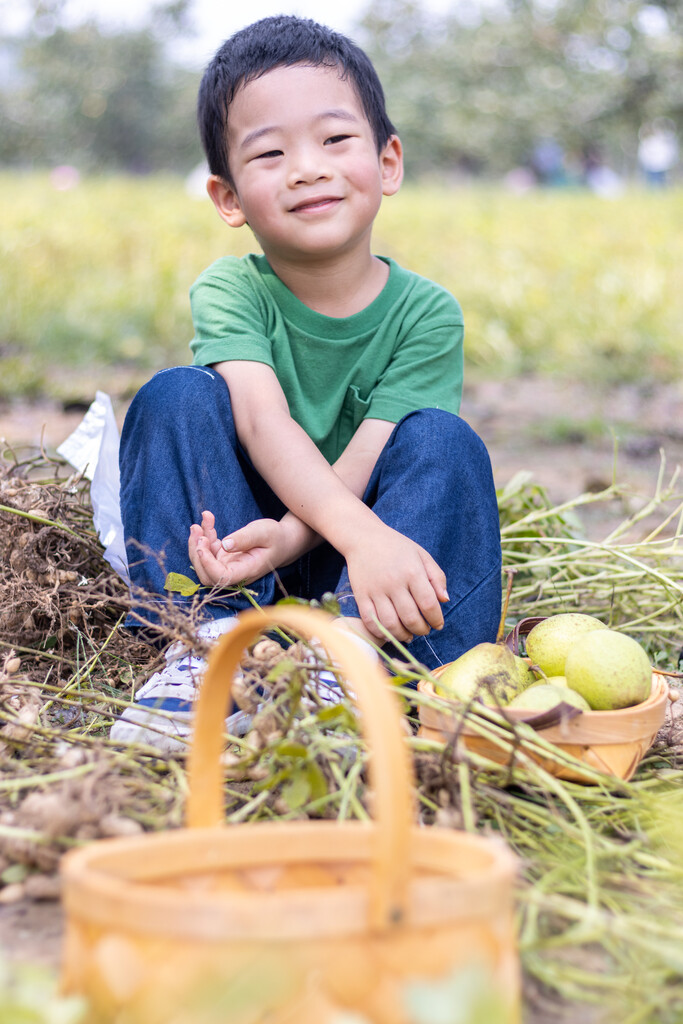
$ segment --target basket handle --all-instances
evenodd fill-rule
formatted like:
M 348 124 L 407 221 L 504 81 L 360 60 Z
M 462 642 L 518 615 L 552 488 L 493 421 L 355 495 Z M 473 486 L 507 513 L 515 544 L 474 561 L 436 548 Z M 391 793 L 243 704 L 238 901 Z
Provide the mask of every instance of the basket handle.
M 505 639 L 506 645 L 511 649 L 514 654 L 519 654 L 520 644 L 520 637 L 528 635 L 532 628 L 546 618 L 545 616 L 530 616 L 519 621 L 508 634 Z
M 369 925 L 376 930 L 385 930 L 400 923 L 406 915 L 411 864 L 409 837 L 413 819 L 414 777 L 400 723 L 399 710 L 386 676 L 377 664 L 340 630 L 331 625 L 332 617 L 323 611 L 306 608 L 286 606 L 249 610 L 238 615 L 236 628 L 223 635 L 212 651 L 197 703 L 194 721 L 194 733 L 188 760 L 188 797 L 186 805 L 186 825 L 191 828 L 219 826 L 224 821 L 221 760 L 223 745 L 223 723 L 230 700 L 232 682 L 244 650 L 265 629 L 278 626 L 288 628 L 301 635 L 313 635 L 323 645 L 343 676 L 350 681 L 360 710 L 359 720 L 370 754 L 368 765 L 373 796 L 373 847 L 369 900 Z

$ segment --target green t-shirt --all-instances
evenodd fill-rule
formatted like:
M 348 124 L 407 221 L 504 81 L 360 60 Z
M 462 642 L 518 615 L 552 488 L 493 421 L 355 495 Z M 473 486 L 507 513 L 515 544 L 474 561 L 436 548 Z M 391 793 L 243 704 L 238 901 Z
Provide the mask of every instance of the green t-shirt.
M 463 357 L 463 318 L 458 302 L 443 288 L 386 258 L 390 271 L 385 288 L 369 306 L 351 317 L 335 318 L 318 313 L 301 302 L 274 273 L 263 255 L 220 258 L 199 276 L 190 291 L 195 336 L 191 343 L 194 365 L 206 366 L 229 359 L 260 362 L 272 367 L 284 391 L 292 418 L 303 428 L 330 463 L 336 461 L 363 420 L 367 417 L 396 422 L 409 412 L 422 408 L 440 408 L 457 414 L 461 400 Z

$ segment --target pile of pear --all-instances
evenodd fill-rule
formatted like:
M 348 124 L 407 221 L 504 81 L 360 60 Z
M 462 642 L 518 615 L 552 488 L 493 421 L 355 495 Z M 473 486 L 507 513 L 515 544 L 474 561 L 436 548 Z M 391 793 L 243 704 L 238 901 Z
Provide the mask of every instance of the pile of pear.
M 652 670 L 647 654 L 638 642 L 625 634 L 612 630 L 596 617 L 580 613 L 562 613 L 543 619 L 532 628 L 526 639 L 526 658 L 514 654 L 500 639 L 494 643 L 480 643 L 441 669 L 435 689 L 439 695 L 465 703 L 480 699 L 485 704 L 540 713 L 563 704 L 571 704 L 583 711 L 606 711 L 627 708 L 643 702 L 651 695 Z

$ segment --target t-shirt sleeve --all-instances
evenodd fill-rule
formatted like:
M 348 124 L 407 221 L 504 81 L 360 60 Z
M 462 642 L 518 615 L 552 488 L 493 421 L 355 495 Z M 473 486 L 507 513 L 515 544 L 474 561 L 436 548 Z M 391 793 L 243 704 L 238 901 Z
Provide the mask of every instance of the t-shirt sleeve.
M 373 390 L 366 416 L 396 422 L 409 412 L 424 408 L 436 408 L 458 414 L 462 395 L 464 326 L 462 312 L 456 300 L 444 290 L 438 289 L 417 315 L 404 325 L 392 357 Z
M 190 289 L 190 301 L 195 335 L 190 343 L 194 365 L 205 366 L 225 360 L 244 360 L 264 363 L 273 367 L 272 345 L 269 339 L 267 311 L 239 260 L 228 257 L 218 261 L 204 271 Z

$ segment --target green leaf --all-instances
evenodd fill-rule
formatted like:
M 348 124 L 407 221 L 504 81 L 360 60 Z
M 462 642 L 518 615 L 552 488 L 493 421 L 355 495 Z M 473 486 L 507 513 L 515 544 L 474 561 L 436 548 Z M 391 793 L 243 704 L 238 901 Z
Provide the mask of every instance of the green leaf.
M 310 761 L 307 767 L 307 776 L 310 788 L 311 799 L 314 800 L 320 799 L 327 795 L 328 789 L 327 781 L 321 767 L 314 761 Z
M 25 880 L 29 873 L 29 869 L 27 865 L 18 863 L 14 863 L 7 867 L 0 875 L 0 881 L 5 885 L 21 882 Z
M 277 754 L 285 757 L 302 758 L 307 758 L 308 751 L 305 745 L 290 740 L 286 740 L 277 745 L 276 750 Z
M 316 712 L 316 718 L 322 724 L 334 727 L 340 726 L 346 731 L 355 731 L 357 728 L 356 720 L 353 714 L 347 706 L 340 704 L 338 705 L 325 707 Z
M 260 792 L 264 790 L 273 790 L 283 782 L 290 777 L 295 769 L 290 764 L 266 778 L 255 783 L 254 788 L 254 792 Z
M 340 705 L 329 705 L 319 710 L 316 714 L 318 721 L 322 723 L 328 723 L 340 718 L 341 718 L 343 709 Z
M 311 786 L 307 770 L 303 769 L 295 773 L 287 784 L 283 787 L 281 795 L 289 808 L 293 811 L 303 807 L 309 800 L 311 796 Z
M 169 572 L 167 576 L 164 585 L 164 589 L 170 592 L 179 593 L 184 596 L 191 596 L 197 592 L 200 588 L 200 584 L 195 582 L 185 575 L 173 572 Z

